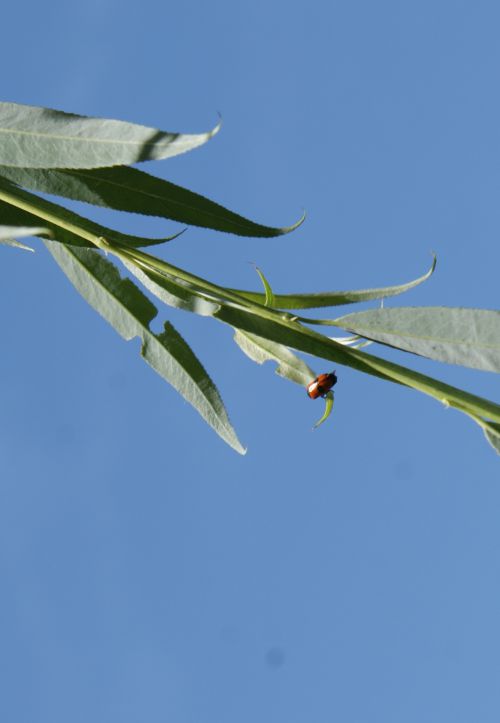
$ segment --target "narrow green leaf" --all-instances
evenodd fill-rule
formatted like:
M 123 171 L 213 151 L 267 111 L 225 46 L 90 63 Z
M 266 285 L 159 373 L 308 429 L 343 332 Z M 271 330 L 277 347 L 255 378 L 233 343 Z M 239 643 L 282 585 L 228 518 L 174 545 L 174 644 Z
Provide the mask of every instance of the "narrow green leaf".
M 331 413 L 333 408 L 334 398 L 334 393 L 330 390 L 325 396 L 325 408 L 323 416 L 318 420 L 313 427 L 314 430 L 319 427 L 329 417 Z
M 275 297 L 273 293 L 272 289 L 268 281 L 259 267 L 255 266 L 256 271 L 259 276 L 264 287 L 265 293 L 265 298 L 264 305 L 267 307 L 275 307 Z
M 0 167 L 0 174 L 15 184 L 36 191 L 60 196 L 116 210 L 160 217 L 190 225 L 199 226 L 242 236 L 263 237 L 273 237 L 288 233 L 302 223 L 303 217 L 294 225 L 281 228 L 268 227 L 249 220 L 198 194 L 133 168 L 121 167 L 75 170 L 18 168 Z
M 274 294 L 275 308 L 299 310 L 300 309 L 329 307 L 340 305 L 344 305 L 385 298 L 401 294 L 417 286 L 430 278 L 435 269 L 436 263 L 436 257 L 434 256 L 433 262 L 429 270 L 422 276 L 412 281 L 398 285 L 363 290 L 343 291 L 332 291 L 304 294 Z M 236 293 L 254 302 L 263 304 L 265 300 L 265 295 L 261 293 L 241 290 L 232 290 Z
M 2 102 L 0 106 L 0 165 L 29 168 L 95 168 L 131 164 L 143 161 L 165 159 L 193 149 L 207 142 L 219 129 L 219 124 L 211 132 L 195 135 L 172 133 L 122 121 L 82 116 L 45 108 Z
M 157 335 L 149 330 L 150 323 L 157 313 L 156 308 L 129 279 L 122 279 L 116 267 L 95 251 L 67 246 L 52 242 L 45 242 L 48 249 L 71 282 L 94 309 L 98 311 L 126 341 L 139 336 L 142 345 L 141 352 L 143 358 L 193 406 L 210 426 L 234 449 L 240 453 L 245 453 L 232 427 L 217 389 L 192 350 L 170 323 L 166 322 L 162 333 Z
M 251 359 L 259 364 L 262 364 L 267 361 L 274 361 L 278 363 L 276 370 L 277 374 L 304 387 L 317 376 L 305 362 L 283 345 L 258 336 L 235 329 L 234 340 L 244 353 Z
M 5 179 L 0 177 L 0 219 L 5 225 L 28 226 L 38 226 L 42 222 L 56 240 L 70 245 L 94 247 L 92 240 L 99 237 L 104 237 L 126 246 L 140 247 L 159 244 L 173 238 L 151 239 L 129 235 L 105 227 L 79 215 L 59 205 L 41 198 L 14 185 Z
M 336 325 L 377 342 L 435 360 L 488 371 L 500 372 L 500 311 L 464 308 L 430 307 L 404 307 L 377 309 L 347 315 L 335 320 Z

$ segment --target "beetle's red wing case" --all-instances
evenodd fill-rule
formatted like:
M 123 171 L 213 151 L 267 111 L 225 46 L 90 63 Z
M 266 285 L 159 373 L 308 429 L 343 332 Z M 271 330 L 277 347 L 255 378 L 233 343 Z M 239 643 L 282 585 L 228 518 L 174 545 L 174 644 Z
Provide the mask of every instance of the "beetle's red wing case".
M 334 372 L 321 374 L 308 384 L 307 389 L 307 393 L 310 398 L 315 399 L 328 393 L 337 382 L 337 377 L 335 371 Z

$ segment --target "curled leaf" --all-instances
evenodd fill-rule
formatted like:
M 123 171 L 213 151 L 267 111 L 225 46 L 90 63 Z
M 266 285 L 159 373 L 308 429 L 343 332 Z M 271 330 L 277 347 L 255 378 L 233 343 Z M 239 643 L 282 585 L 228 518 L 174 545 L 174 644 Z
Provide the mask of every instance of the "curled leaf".
M 333 407 L 334 398 L 334 394 L 331 390 L 324 396 L 325 400 L 325 410 L 323 415 L 313 427 L 313 430 L 320 426 L 330 415 Z

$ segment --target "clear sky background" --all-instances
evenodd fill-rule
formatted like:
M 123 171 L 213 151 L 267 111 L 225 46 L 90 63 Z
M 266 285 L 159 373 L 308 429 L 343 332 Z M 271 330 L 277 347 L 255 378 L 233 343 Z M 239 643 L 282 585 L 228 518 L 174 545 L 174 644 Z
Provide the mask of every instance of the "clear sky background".
M 140 361 L 137 343 L 125 343 L 75 292 L 39 242 L 34 255 L 1 248 L 0 463 L 0 719 L 6 723 L 333 723 L 497 723 L 500 718 L 500 465 L 478 428 L 462 416 L 417 393 L 339 367 L 334 415 L 318 431 L 310 429 L 323 410 L 304 391 L 249 361 L 234 345 L 227 326 L 165 309 L 165 314 L 191 343 L 217 383 L 248 454 L 242 458 L 225 446 L 181 398 Z M 435 250 L 439 267 L 430 282 L 389 304 L 499 307 L 500 5 L 493 1 L 347 2 L 241 1 L 127 2 L 104 0 L 56 2 L 11 4 L 4 8 L 2 99 L 127 120 L 174 131 L 197 132 L 211 128 L 221 111 L 224 128 L 210 144 L 185 156 L 142 168 L 206 195 L 262 223 L 285 226 L 307 209 L 307 222 L 289 237 L 251 240 L 193 228 L 162 251 L 173 263 L 228 286 L 259 289 L 252 261 L 262 267 L 277 292 L 359 288 L 404 282 L 425 272 Z M 499 402 L 500 386 L 496 376 L 371 349 Z M 165 221 L 87 210 L 96 219 L 135 234 L 170 234 L 179 227 Z M 331 370 L 320 361 L 309 361 L 318 372 Z

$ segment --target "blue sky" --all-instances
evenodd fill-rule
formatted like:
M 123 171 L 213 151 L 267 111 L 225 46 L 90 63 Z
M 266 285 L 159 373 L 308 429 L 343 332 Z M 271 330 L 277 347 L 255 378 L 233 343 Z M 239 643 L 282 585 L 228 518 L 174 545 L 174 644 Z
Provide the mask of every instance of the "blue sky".
M 496 723 L 500 715 L 500 486 L 498 460 L 470 421 L 417 394 L 339 367 L 333 417 L 313 434 L 311 427 L 323 410 L 299 389 L 241 355 L 228 332 L 213 321 L 167 310 L 165 314 L 188 339 L 218 384 L 248 454 L 240 458 L 220 441 L 191 408 L 141 362 L 136 344 L 123 342 L 77 295 L 40 244 L 35 255 L 1 249 L 2 324 L 0 446 L 0 718 L 9 723 L 149 722 L 202 723 L 422 723 Z M 145 169 L 202 193 L 264 224 L 285 225 L 307 210 L 307 222 L 293 234 L 277 239 L 242 239 L 193 228 L 163 251 L 168 259 L 214 281 L 236 287 L 259 288 L 251 261 L 262 267 L 277 292 L 359 288 L 403 282 L 424 273 L 435 250 L 439 263 L 433 279 L 401 300 L 401 304 L 498 308 L 500 121 L 498 92 L 500 7 L 495 2 L 239 2 L 101 2 L 12 5 L 5 9 L 3 99 L 134 121 L 172 131 L 196 132 L 208 129 L 222 113 L 223 131 L 204 148 Z M 379 350 L 383 354 L 498 402 L 500 391 L 497 377 Z M 88 210 L 95 218 L 135 234 L 171 233 L 174 223 Z

